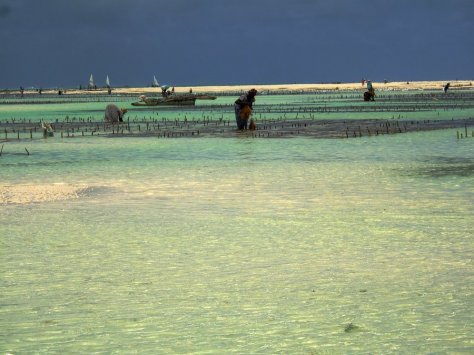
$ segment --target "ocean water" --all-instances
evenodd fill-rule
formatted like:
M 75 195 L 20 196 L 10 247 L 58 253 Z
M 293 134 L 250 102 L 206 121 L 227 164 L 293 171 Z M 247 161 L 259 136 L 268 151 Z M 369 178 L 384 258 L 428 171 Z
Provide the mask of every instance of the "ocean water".
M 473 94 L 471 90 L 459 91 L 455 94 L 443 95 L 436 91 L 410 92 L 377 92 L 377 101 L 368 103 L 361 100 L 361 92 L 322 93 L 291 95 L 265 95 L 257 96 L 254 115 L 255 119 L 300 118 L 327 119 L 365 119 L 369 118 L 386 119 L 433 120 L 474 117 Z M 7 99 L 0 97 L 0 122 L 45 121 L 52 123 L 60 121 L 86 120 L 99 121 L 103 120 L 105 107 L 109 102 L 130 110 L 126 117 L 130 121 L 147 119 L 159 120 L 168 119 L 173 120 L 208 118 L 212 120 L 221 118 L 234 121 L 233 103 L 237 97 L 231 96 L 220 96 L 215 100 L 196 100 L 196 107 L 190 108 L 182 107 L 178 109 L 171 107 L 132 107 L 131 102 L 138 101 L 138 97 L 110 96 L 100 96 L 96 98 L 84 97 L 80 98 L 51 96 L 43 97 L 38 95 L 26 99 L 30 103 L 21 105 L 21 98 Z M 315 108 L 329 108 L 328 112 L 310 112 Z M 11 104 L 1 104 L 7 101 Z
M 306 354 L 339 353 L 474 353 L 473 319 L 474 299 L 473 241 L 474 199 L 474 139 L 456 139 L 456 131 L 447 130 L 350 139 L 256 139 L 244 137 L 179 139 L 86 137 L 8 142 L 0 159 L 0 186 L 77 188 L 77 195 L 72 198 L 0 205 L 0 268 L 1 272 L 0 315 L 0 352 L 13 354 L 98 353 Z M 25 144 L 31 155 L 24 154 Z

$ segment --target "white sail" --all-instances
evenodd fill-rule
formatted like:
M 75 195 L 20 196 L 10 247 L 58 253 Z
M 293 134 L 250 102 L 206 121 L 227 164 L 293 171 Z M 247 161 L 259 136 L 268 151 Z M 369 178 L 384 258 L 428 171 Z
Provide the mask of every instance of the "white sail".
M 94 87 L 95 84 L 94 83 L 93 75 L 91 73 L 89 81 L 89 85 L 90 87 Z
M 106 86 L 109 87 L 110 87 L 110 83 L 108 75 L 107 74 L 106 81 Z
M 160 86 L 155 76 L 153 76 L 153 84 L 155 87 L 159 87 Z

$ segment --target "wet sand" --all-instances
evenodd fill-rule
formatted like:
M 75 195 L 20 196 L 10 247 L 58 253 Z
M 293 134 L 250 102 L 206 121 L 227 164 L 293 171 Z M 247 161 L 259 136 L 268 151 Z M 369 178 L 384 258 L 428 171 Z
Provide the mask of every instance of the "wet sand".
M 75 199 L 79 197 L 88 187 L 85 185 L 57 184 L 39 184 L 29 185 L 25 184 L 13 185 L 0 185 L 0 205 L 5 204 L 25 204 L 57 201 Z

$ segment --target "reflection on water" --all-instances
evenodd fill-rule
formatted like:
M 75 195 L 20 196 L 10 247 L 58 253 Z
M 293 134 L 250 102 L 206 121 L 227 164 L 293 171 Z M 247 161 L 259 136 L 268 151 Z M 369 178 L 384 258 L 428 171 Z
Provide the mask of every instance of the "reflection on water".
M 0 159 L 1 186 L 44 185 L 87 186 L 77 198 L 61 201 L 1 205 L 1 320 L 0 351 L 14 353 L 138 352 L 143 353 L 385 353 L 472 352 L 472 320 L 474 275 L 472 271 L 473 215 L 472 139 L 456 143 L 453 132 L 443 131 L 349 140 L 164 139 L 75 139 L 73 143 L 58 139 L 30 144 L 31 156 L 4 156 Z

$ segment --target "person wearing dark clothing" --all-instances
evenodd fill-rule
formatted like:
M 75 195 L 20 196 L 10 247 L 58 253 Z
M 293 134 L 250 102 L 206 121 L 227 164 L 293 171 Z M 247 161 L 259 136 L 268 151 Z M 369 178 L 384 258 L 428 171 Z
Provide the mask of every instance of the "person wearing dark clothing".
M 367 82 L 367 90 L 368 91 L 364 92 L 364 101 L 374 101 L 375 99 L 375 91 L 373 87 L 372 83 L 369 79 Z
M 247 129 L 248 123 L 249 109 L 252 110 L 254 101 L 257 94 L 257 89 L 252 89 L 246 93 L 240 96 L 235 102 L 234 108 L 235 112 L 236 121 L 238 129 L 241 130 Z
M 449 81 L 444 87 L 443 89 L 444 93 L 447 93 L 448 90 L 450 86 L 450 85 Z

